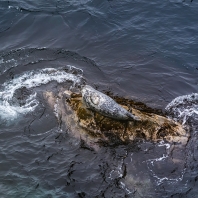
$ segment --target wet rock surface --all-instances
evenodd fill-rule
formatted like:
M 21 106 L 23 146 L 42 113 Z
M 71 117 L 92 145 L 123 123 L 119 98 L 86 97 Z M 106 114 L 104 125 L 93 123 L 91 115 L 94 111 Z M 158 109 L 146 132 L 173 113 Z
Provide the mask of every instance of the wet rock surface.
M 139 117 L 142 121 L 121 121 L 106 117 L 98 113 L 91 110 L 87 109 L 82 100 L 81 93 L 74 93 L 66 91 L 60 91 L 57 97 L 51 92 L 46 92 L 44 95 L 51 107 L 54 107 L 60 124 L 65 123 L 65 125 L 70 127 L 70 131 L 77 136 L 81 138 L 86 142 L 88 142 L 88 145 L 98 142 L 105 144 L 125 144 L 135 140 L 140 139 L 152 141 L 156 142 L 161 141 L 165 141 L 176 144 L 180 144 L 184 145 L 187 143 L 189 135 L 186 129 L 179 123 L 169 119 L 167 117 L 163 116 L 161 112 L 157 110 L 153 110 L 145 105 L 141 103 L 136 103 L 128 99 L 118 97 L 114 97 L 114 100 L 123 107 L 130 112 L 133 112 L 134 115 Z
M 27 89 L 24 85 L 23 87 L 16 89 L 13 95 L 12 103 L 15 104 L 19 104 L 17 105 L 22 106 L 26 104 L 26 101 L 32 93 L 33 92 L 29 89 Z

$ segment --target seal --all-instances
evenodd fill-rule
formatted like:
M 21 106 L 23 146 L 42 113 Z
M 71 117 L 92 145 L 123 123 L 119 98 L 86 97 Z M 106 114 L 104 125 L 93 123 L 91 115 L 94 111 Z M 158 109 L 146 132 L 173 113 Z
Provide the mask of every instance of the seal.
M 99 113 L 104 116 L 118 120 L 140 120 L 140 118 L 131 113 L 125 109 L 108 96 L 96 90 L 90 86 L 89 85 L 85 85 L 81 90 L 83 100 L 87 108 L 88 108 Z

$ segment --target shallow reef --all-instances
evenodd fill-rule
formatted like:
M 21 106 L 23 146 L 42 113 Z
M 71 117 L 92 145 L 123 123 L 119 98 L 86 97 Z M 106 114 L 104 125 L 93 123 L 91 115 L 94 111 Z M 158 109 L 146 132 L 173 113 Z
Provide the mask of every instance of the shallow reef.
M 93 144 L 97 142 L 108 144 L 125 144 L 135 140 L 139 139 L 157 142 L 160 141 L 165 141 L 176 144 L 180 144 L 184 145 L 188 142 L 189 134 L 187 128 L 184 128 L 181 124 L 170 119 L 165 116 L 161 111 L 149 108 L 144 104 L 120 97 L 115 97 L 111 95 L 114 100 L 123 107 L 137 116 L 142 120 L 138 121 L 121 121 L 106 117 L 98 113 L 88 109 L 86 107 L 82 100 L 81 93 L 73 93 L 69 91 L 62 90 L 57 94 L 50 92 L 45 92 L 44 95 L 50 105 L 54 110 L 60 124 L 64 124 L 66 127 L 72 134 L 81 138 L 89 144 Z

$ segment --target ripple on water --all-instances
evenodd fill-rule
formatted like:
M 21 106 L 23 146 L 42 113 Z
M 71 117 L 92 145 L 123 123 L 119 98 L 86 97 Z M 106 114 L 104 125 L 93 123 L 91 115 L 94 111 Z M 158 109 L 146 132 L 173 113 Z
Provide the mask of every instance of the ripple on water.
M 145 193 L 149 197 L 155 197 L 156 193 L 163 194 L 164 189 L 170 196 L 175 192 L 184 191 L 193 186 L 187 181 L 197 176 L 195 161 L 190 156 L 197 156 L 197 150 L 194 146 L 198 142 L 194 136 L 189 144 L 189 164 L 186 161 L 186 151 L 181 147 L 177 147 L 164 142 L 155 143 L 142 141 L 134 142 L 128 145 L 111 147 L 99 146 L 100 148 L 96 151 L 82 144 L 81 140 L 72 137 L 68 130 L 60 127 L 54 114 L 46 104 L 42 97 L 42 91 L 51 89 L 55 90 L 59 88 L 57 84 L 62 82 L 64 86 L 68 87 L 79 80 L 83 75 L 82 70 L 76 75 L 75 71 L 68 72 L 70 66 L 64 71 L 56 65 L 64 66 L 65 62 L 69 65 L 76 59 L 81 68 L 88 73 L 86 77 L 88 81 L 92 78 L 98 82 L 99 77 L 93 74 L 100 71 L 98 66 L 92 61 L 75 53 L 62 50 L 33 49 L 26 51 L 22 49 L 12 54 L 14 58 L 1 57 L 1 69 L 2 75 L 1 82 L 1 99 L 7 100 L 12 109 L 14 93 L 23 86 L 25 86 L 38 95 L 32 95 L 33 98 L 27 99 L 27 104 L 34 99 L 39 102 L 34 110 L 30 110 L 25 105 L 20 108 L 27 108 L 28 114 L 21 112 L 22 116 L 18 118 L 18 122 L 8 127 L 1 123 L 0 138 L 1 152 L 0 156 L 1 160 L 0 164 L 2 172 L 0 184 L 1 190 L 0 195 L 10 197 L 18 196 L 35 197 L 75 197 L 79 196 L 90 197 L 102 196 L 111 197 L 124 197 L 125 195 L 137 197 L 144 197 Z M 174 103 L 168 112 L 174 118 L 182 120 L 184 114 L 178 114 L 188 108 L 197 108 L 197 100 L 192 101 L 183 99 L 181 103 Z M 148 68 L 143 67 L 136 71 L 138 76 L 140 71 L 146 72 Z M 194 110 L 194 114 L 188 114 L 188 119 L 192 117 L 196 118 Z M 106 86 L 108 81 L 99 81 Z M 18 60 L 17 57 L 22 57 L 26 54 L 25 58 Z M 64 84 L 68 80 L 73 82 L 70 84 Z M 151 79 L 146 76 L 147 83 Z M 158 75 L 159 79 L 164 75 Z M 58 82 L 49 85 L 53 81 Z M 19 105 L 16 110 L 20 111 Z M 168 69 L 163 71 L 169 73 Z M 35 54 L 33 58 L 30 54 Z M 46 68 L 46 64 L 51 66 Z M 155 80 L 154 85 L 159 80 Z M 140 65 L 143 63 L 141 58 Z M 128 76 L 132 75 L 129 71 Z M 17 101 L 13 104 L 18 105 Z M 193 163 L 194 168 L 190 167 Z M 192 168 L 192 174 L 189 173 Z

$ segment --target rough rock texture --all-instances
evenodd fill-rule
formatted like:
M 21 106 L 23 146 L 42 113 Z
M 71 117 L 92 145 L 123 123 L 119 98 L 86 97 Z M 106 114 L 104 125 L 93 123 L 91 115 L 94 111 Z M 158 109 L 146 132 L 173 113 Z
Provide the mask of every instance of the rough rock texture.
M 135 115 L 141 118 L 141 121 L 120 121 L 105 117 L 101 115 L 86 108 L 83 103 L 82 98 L 80 94 L 70 93 L 66 91 L 64 92 L 59 92 L 58 97 L 54 96 L 52 92 L 46 92 L 44 95 L 50 105 L 55 108 L 56 114 L 58 118 L 60 123 L 64 123 L 70 130 L 73 135 L 81 138 L 87 142 L 96 142 L 100 141 L 108 143 L 127 143 L 134 140 L 138 138 L 149 140 L 157 142 L 162 140 L 174 143 L 178 143 L 184 145 L 187 143 L 189 135 L 180 123 L 177 123 L 169 119 L 164 116 L 153 113 L 149 109 L 137 104 L 135 106 L 134 102 L 127 99 L 117 97 L 113 99 L 129 111 L 132 110 Z M 136 108 L 140 107 L 141 111 Z
M 28 89 L 24 86 L 20 88 L 15 90 L 14 95 L 13 93 L 12 103 L 14 104 L 18 104 L 16 105 L 22 106 L 26 104 L 26 100 L 28 99 L 32 92 L 30 89 Z

